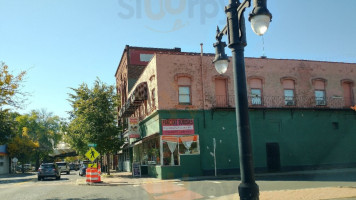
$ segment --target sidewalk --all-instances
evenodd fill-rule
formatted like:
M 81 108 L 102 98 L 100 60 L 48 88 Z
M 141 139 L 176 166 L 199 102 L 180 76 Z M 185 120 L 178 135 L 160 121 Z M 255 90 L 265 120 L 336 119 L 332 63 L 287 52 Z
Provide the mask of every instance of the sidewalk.
M 308 189 L 290 190 L 267 191 L 260 191 L 260 200 L 356 200 L 356 188 L 329 187 L 323 188 L 312 188 Z M 239 195 L 237 192 L 236 194 L 228 195 L 213 199 L 215 200 L 226 200 L 239 199 Z
M 161 180 L 161 179 L 146 176 L 138 177 L 132 177 L 132 172 L 120 172 L 112 171 L 110 176 L 103 173 L 101 177 L 103 183 L 111 184 L 124 185 L 138 185 L 150 183 L 167 182 L 191 181 L 204 180 L 240 179 L 240 175 L 227 175 L 209 176 L 187 177 L 176 179 Z M 258 173 L 254 175 L 257 179 L 259 178 L 275 176 L 292 175 L 321 174 L 331 173 L 350 172 L 356 172 L 356 168 L 344 168 L 340 169 L 328 169 L 316 170 L 294 171 L 283 172 L 267 173 Z
M 146 176 L 138 177 L 133 177 L 131 172 L 120 172 L 112 171 L 109 176 L 105 173 L 102 173 L 101 178 L 102 183 L 90 183 L 90 185 L 100 186 L 117 185 L 140 185 L 153 183 L 172 182 L 182 181 L 178 179 L 161 180 L 161 179 Z M 89 185 L 87 184 L 85 179 L 81 179 L 77 181 L 78 186 L 79 185 Z
M 330 200 L 356 200 L 356 187 L 326 187 L 322 188 L 314 188 L 291 190 L 260 191 L 260 200 Z M 102 174 L 102 183 L 96 183 L 90 184 L 95 186 L 132 185 L 136 186 L 153 183 L 174 182 L 200 180 L 237 179 L 241 178 L 237 175 L 217 176 L 209 176 L 193 177 L 178 179 L 161 180 L 161 179 L 149 177 L 132 177 L 132 173 L 128 172 L 111 172 L 111 175 Z M 356 169 L 352 168 L 347 168 L 343 169 L 314 170 L 302 171 L 287 172 L 271 173 L 262 173 L 256 174 L 257 179 L 260 178 L 272 176 L 292 175 L 309 174 L 323 174 L 327 173 L 350 172 L 356 172 Z M 239 199 L 238 193 L 219 197 L 214 199 L 218 200 L 222 200 Z M 78 185 L 87 185 L 85 179 L 81 179 L 79 183 L 77 182 Z

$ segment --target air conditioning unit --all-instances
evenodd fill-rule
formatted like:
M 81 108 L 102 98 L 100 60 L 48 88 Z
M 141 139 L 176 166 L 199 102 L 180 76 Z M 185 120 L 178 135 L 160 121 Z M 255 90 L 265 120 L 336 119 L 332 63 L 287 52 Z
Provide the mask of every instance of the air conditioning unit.
M 316 105 L 326 105 L 326 100 L 317 100 L 316 103 Z
M 295 104 L 294 100 L 286 100 L 285 103 L 286 106 L 291 106 L 295 105 Z

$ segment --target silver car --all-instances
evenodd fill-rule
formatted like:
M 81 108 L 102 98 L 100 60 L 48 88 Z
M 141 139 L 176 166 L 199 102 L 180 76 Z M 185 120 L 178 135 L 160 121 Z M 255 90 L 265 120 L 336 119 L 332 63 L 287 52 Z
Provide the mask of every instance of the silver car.
M 66 174 L 70 174 L 70 168 L 68 163 L 66 162 L 56 162 L 56 163 L 58 166 L 62 174 L 64 171 Z
M 57 179 L 55 180 L 59 180 L 61 177 L 60 169 L 58 167 L 55 163 L 42 163 L 39 168 L 38 171 L 38 179 L 39 181 L 45 179 L 43 178 L 52 177 Z

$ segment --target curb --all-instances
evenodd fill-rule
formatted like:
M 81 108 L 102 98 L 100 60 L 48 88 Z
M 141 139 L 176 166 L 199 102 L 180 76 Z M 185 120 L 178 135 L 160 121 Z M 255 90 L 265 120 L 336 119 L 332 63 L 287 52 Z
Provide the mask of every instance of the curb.
M 192 181 L 209 180 L 220 180 L 224 179 L 235 180 L 240 180 L 242 176 L 238 175 L 231 175 L 209 176 L 187 177 L 180 178 L 176 179 L 168 179 L 164 180 L 158 179 L 148 180 L 140 179 L 142 180 L 136 179 L 132 179 L 136 181 L 129 181 L 123 177 L 120 181 L 113 175 L 102 177 L 103 178 L 101 183 L 87 183 L 85 179 L 78 181 L 77 179 L 77 185 L 83 185 L 104 186 L 108 186 L 139 185 L 159 183 L 168 182 Z M 256 173 L 255 176 L 257 178 L 269 177 L 274 176 L 297 175 L 317 174 L 328 173 L 351 172 L 355 172 L 356 170 L 355 168 L 343 168 L 339 169 L 330 169 L 312 170 L 300 171 L 296 171 L 269 173 Z

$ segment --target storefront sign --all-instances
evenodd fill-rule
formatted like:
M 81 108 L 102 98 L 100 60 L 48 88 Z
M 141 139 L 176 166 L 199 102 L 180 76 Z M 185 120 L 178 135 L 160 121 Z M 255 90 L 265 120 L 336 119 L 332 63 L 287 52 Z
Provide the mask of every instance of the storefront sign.
M 128 136 L 130 138 L 140 138 L 139 127 L 139 122 L 138 118 L 134 117 L 130 117 L 129 119 Z
M 192 119 L 166 119 L 162 120 L 162 134 L 165 135 L 190 135 L 194 134 L 194 120 Z

